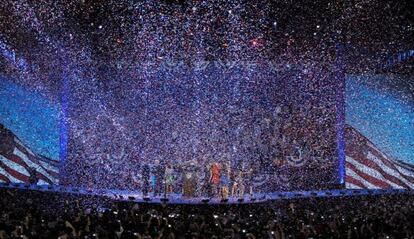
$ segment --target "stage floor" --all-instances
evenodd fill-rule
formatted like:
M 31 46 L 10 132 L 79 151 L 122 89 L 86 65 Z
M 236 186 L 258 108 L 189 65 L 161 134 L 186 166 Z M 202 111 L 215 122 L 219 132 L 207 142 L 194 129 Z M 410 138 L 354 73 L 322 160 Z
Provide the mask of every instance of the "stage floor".
M 184 197 L 180 194 L 171 194 L 164 197 L 164 195 L 158 196 L 154 196 L 150 192 L 148 196 L 144 196 L 142 192 L 138 192 L 123 190 L 93 189 L 89 189 L 69 187 L 58 186 L 18 184 L 14 183 L 8 184 L 0 183 L 0 188 L 10 188 L 24 190 L 30 190 L 50 192 L 56 192 L 86 195 L 102 196 L 117 201 L 126 201 L 148 203 L 190 204 L 230 204 L 253 203 L 259 203 L 269 201 L 282 200 L 300 198 L 323 197 L 340 197 L 349 196 L 372 195 L 394 194 L 405 193 L 413 194 L 414 190 L 396 189 L 343 189 L 321 190 L 282 192 L 264 193 L 256 193 L 252 196 L 246 195 L 243 197 L 229 197 L 228 200 L 223 200 L 218 197 L 204 198 L 206 197 L 191 197 L 193 198 Z

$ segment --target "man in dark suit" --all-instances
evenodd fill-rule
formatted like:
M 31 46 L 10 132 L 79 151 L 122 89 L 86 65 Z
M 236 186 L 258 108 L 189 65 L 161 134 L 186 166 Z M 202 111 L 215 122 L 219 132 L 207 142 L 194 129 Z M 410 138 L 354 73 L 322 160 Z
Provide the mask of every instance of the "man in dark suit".
M 150 172 L 150 168 L 148 164 L 145 164 L 142 168 L 142 189 L 144 196 L 147 196 L 148 194 L 149 188 Z
M 159 160 L 156 160 L 156 163 L 154 172 L 156 177 L 155 188 L 154 192 L 155 196 L 159 196 L 164 190 L 164 186 L 163 188 L 164 183 L 165 173 L 165 167 L 164 163 L 160 163 Z
M 37 176 L 37 172 L 35 168 L 31 167 L 30 167 L 28 171 L 29 171 L 30 176 L 29 177 L 29 183 L 32 185 L 37 185 L 37 184 L 39 180 Z

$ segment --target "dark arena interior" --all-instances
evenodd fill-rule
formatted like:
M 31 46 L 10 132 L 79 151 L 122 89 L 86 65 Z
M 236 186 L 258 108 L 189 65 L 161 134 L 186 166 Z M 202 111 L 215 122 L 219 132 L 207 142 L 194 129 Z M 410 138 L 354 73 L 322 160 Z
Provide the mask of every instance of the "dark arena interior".
M 409 0 L 293 1 L 146 0 L 142 1 L 116 0 L 2 0 L 0 4 L 0 239 L 35 238 L 83 239 L 268 238 L 353 238 L 414 238 L 414 11 L 414 2 Z

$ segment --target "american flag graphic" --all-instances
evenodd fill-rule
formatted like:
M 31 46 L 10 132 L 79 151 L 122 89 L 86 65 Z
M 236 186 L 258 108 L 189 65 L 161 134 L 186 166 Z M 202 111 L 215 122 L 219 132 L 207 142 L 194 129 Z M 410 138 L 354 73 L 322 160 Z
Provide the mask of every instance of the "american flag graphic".
M 414 166 L 391 158 L 383 153 L 364 136 L 351 126 L 347 125 L 345 128 L 346 150 L 346 188 L 357 189 L 388 189 L 392 188 L 405 189 L 414 189 Z
M 11 131 L 0 124 L 0 183 L 29 183 L 30 177 L 36 175 L 39 185 L 44 185 L 59 184 L 58 176 L 59 172 L 58 167 L 58 161 L 46 158 L 35 154 L 18 139 Z

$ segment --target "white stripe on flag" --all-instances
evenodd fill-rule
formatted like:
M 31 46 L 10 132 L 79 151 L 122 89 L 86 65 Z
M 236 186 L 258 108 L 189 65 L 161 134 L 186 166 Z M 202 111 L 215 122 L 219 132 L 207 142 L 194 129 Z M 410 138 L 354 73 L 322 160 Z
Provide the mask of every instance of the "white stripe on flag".
M 2 174 L 7 177 L 10 181 L 10 182 L 15 183 L 22 183 L 24 182 L 16 178 L 11 175 L 5 170 L 3 169 L 5 168 L 0 167 L 0 174 Z
M 36 164 L 32 161 L 22 152 L 16 147 L 15 146 L 13 154 L 19 157 L 30 167 L 32 167 L 36 169 L 36 171 L 40 173 L 51 180 L 53 182 L 56 180 L 44 170 L 41 166 Z
M 414 162 L 407 162 L 396 160 L 393 159 L 394 163 L 397 164 L 402 167 L 410 171 L 414 171 Z
M 394 163 L 395 167 L 397 168 L 400 173 L 407 177 L 411 177 L 414 178 L 414 171 L 410 171 L 405 168 L 400 166 L 400 165 Z
M 41 179 L 40 178 L 37 184 L 38 185 L 49 185 L 49 183 Z
M 398 162 L 394 162 L 393 160 L 389 160 L 390 162 L 391 163 L 397 167 L 399 172 L 404 175 L 407 176 L 414 177 L 414 172 L 406 169 L 406 168 L 400 166 Z M 388 160 L 389 157 L 387 156 L 375 146 L 371 143 L 368 140 L 367 145 L 373 149 L 378 153 L 385 159 Z
M 18 172 L 27 176 L 30 176 L 29 172 L 27 171 L 25 167 L 8 159 L 2 155 L 0 155 L 0 160 L 6 165 L 10 168 Z
M 397 170 L 391 168 L 386 165 L 378 158 L 369 151 L 368 150 L 367 159 L 372 161 L 374 162 L 387 173 L 397 178 L 402 181 L 411 188 L 413 188 L 414 185 L 408 181 L 401 175 L 399 171 L 395 171 Z M 386 158 L 385 160 L 387 160 Z M 392 163 L 391 161 L 390 163 Z
M 367 146 L 375 151 L 379 154 L 385 159 L 389 159 L 390 158 L 386 155 L 374 145 L 369 141 L 367 141 Z
M 29 153 L 33 156 L 35 156 L 35 154 L 27 147 L 16 137 L 15 136 L 14 141 L 20 145 L 22 147 Z
M 42 166 L 46 169 L 52 171 L 56 173 L 60 173 L 59 172 L 58 168 L 47 163 L 40 159 L 36 160 L 39 161 L 41 165 Z M 37 157 L 29 148 L 27 148 L 16 136 L 15 138 L 15 142 L 19 144 L 22 147 L 29 153 L 34 157 L 38 158 Z M 22 151 L 20 150 L 19 150 L 20 152 Z M 23 151 L 22 153 L 24 154 Z
M 346 157 L 346 161 L 347 163 L 351 163 L 353 165 L 359 170 L 373 177 L 383 181 L 389 184 L 395 188 L 404 188 L 403 186 L 396 184 L 391 181 L 387 180 L 380 172 L 373 168 L 371 168 L 363 164 L 358 162 L 351 157 L 347 156 Z
M 371 189 L 379 189 L 381 188 L 372 184 L 371 183 L 360 176 L 351 169 L 350 168 L 346 168 L 346 175 L 348 175 L 352 177 L 356 180 L 358 181 L 366 187 L 366 188 Z
M 354 184 L 347 182 L 346 183 L 346 188 L 349 189 L 362 189 L 362 188 Z
M 41 160 L 39 160 L 40 164 L 46 169 L 53 172 L 58 173 L 59 173 L 59 170 L 55 167 Z

